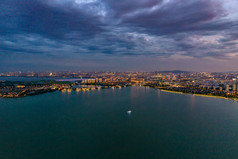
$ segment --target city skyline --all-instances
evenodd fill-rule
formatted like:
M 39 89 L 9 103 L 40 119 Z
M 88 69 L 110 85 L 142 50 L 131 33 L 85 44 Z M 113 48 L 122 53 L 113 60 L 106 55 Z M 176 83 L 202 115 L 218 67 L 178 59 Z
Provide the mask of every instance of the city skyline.
M 19 71 L 44 71 L 48 70 L 57 71 L 73 71 L 77 70 L 88 71 L 152 71 L 175 70 L 216 72 L 234 71 L 238 71 L 238 66 L 237 62 L 238 58 L 238 12 L 236 8 L 238 2 L 234 0 L 194 0 L 190 1 L 180 0 L 136 0 L 124 1 L 102 0 L 54 0 L 50 1 L 42 0 L 37 0 L 33 1 L 25 0 L 18 1 L 12 0 L 3 0 L 0 4 L 0 8 L 3 12 L 0 13 L 0 38 L 1 42 L 0 49 L 0 72 Z

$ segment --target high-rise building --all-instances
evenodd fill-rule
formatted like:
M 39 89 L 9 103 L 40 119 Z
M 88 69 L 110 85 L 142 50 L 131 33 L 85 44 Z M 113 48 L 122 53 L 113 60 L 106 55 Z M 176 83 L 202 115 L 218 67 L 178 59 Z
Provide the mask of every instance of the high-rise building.
M 223 91 L 223 87 L 219 87 L 220 91 Z
M 228 83 L 226 86 L 226 91 L 229 91 L 229 87 L 230 87 Z
M 233 78 L 233 84 L 232 89 L 235 93 L 237 90 L 237 78 Z
M 236 86 L 237 88 L 236 83 L 233 84 L 233 89 L 231 90 L 236 91 Z

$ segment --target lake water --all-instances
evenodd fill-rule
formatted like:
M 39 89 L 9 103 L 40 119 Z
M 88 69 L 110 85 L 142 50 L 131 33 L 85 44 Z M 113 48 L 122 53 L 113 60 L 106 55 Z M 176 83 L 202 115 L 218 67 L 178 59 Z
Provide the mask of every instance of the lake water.
M 78 81 L 82 79 L 80 78 L 67 78 L 51 77 L 41 77 L 43 78 L 37 77 L 17 77 L 12 76 L 8 77 L 0 77 L 0 81 L 36 81 L 49 80 L 64 81 L 70 81 L 74 82 L 72 81 Z
M 47 78 L 49 77 L 44 78 L 32 77 L 0 77 L 0 81 L 34 81 L 49 80 L 55 80 L 55 78 Z
M 178 94 L 163 92 L 152 88 L 136 87 L 129 87 L 131 88 L 95 90 L 87 92 L 75 92 L 67 93 L 57 92 L 15 99 L 0 99 L 0 158 L 3 159 L 194 159 L 238 159 L 238 103 L 230 100 L 202 97 L 184 94 Z M 127 114 L 128 109 L 132 111 L 131 115 Z

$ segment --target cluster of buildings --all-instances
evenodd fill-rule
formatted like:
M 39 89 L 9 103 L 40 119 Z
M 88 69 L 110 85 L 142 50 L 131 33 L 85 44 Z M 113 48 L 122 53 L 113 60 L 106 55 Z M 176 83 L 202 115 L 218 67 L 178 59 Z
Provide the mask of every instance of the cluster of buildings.
M 129 85 L 142 85 L 147 86 L 158 87 L 162 89 L 166 89 L 185 92 L 192 93 L 209 94 L 237 96 L 238 90 L 238 72 L 217 73 L 199 72 L 173 71 L 165 71 L 163 72 L 44 72 L 40 73 L 34 72 L 30 72 L 26 73 L 18 72 L 0 73 L 0 77 L 27 77 L 42 78 L 46 77 L 48 80 L 51 79 L 50 83 L 44 82 L 40 84 L 37 84 L 33 82 L 31 84 L 19 83 L 12 84 L 6 81 L 0 81 L 0 97 L 7 94 L 12 93 L 14 97 L 16 95 L 14 93 L 24 91 L 29 93 L 36 90 L 47 89 L 54 89 L 68 92 L 72 90 L 80 91 L 84 89 L 84 90 L 88 90 L 88 88 L 72 88 L 76 85 L 98 85 L 99 87 L 94 89 L 98 89 L 102 87 L 113 87 Z
M 194 73 L 189 72 L 185 73 L 164 73 L 153 76 L 153 79 L 150 79 L 150 83 L 148 80 L 146 85 L 148 85 L 152 87 L 159 87 L 157 88 L 173 91 L 183 92 L 186 93 L 199 94 L 217 96 L 227 97 L 234 98 L 238 98 L 238 73 L 234 72 L 228 73 L 216 73 L 198 72 Z

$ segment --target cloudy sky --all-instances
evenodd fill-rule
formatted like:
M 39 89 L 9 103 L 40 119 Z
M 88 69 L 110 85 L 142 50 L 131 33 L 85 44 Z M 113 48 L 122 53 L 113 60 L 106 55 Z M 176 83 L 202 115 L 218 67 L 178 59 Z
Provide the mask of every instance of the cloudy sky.
M 238 0 L 0 0 L 0 72 L 9 71 L 19 71 L 72 70 L 95 71 L 109 70 L 118 71 L 144 71 L 167 70 L 210 71 L 238 71 Z

